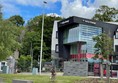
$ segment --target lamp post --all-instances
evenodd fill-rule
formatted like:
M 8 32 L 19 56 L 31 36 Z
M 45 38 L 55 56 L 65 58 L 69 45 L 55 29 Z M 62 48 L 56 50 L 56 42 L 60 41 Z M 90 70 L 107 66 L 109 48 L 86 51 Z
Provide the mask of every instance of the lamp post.
M 43 37 L 44 25 L 44 12 L 43 10 L 42 21 L 42 30 L 41 39 L 41 43 L 40 56 L 40 66 L 39 73 L 41 76 L 41 72 L 42 60 L 42 56 L 43 44 Z M 45 1 L 43 1 L 44 6 L 46 6 L 44 5 L 48 3 Z
M 31 60 L 31 72 L 33 68 L 33 53 L 32 44 L 32 40 L 31 42 L 31 46 L 30 50 Z

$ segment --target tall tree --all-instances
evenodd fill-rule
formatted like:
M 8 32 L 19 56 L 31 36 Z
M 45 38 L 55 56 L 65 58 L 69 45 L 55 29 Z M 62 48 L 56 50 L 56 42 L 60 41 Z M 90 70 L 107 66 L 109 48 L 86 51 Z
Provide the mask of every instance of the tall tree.
M 45 19 L 44 26 L 44 36 L 43 40 L 44 38 L 43 45 L 43 59 L 48 60 L 52 59 L 51 58 L 51 38 L 53 26 L 54 20 L 59 20 L 62 18 L 58 17 L 45 16 L 45 17 L 44 21 Z M 28 21 L 27 25 L 27 29 L 28 31 L 27 32 L 30 36 L 31 33 L 36 34 L 38 34 L 31 38 L 36 38 L 36 40 L 32 44 L 32 45 L 35 44 L 35 48 L 36 47 L 37 47 L 37 51 L 36 49 L 34 49 L 35 53 L 34 51 L 34 57 L 37 57 L 39 54 L 40 56 L 40 44 L 41 34 L 42 20 L 42 16 L 37 16 L 32 19 Z M 30 46 L 30 41 L 25 41 L 24 39 L 24 44 L 27 43 L 29 43 Z M 29 49 L 24 46 L 24 49 L 28 50 Z M 36 45 L 36 42 L 37 40 L 39 44 Z M 25 37 L 28 37 L 28 35 L 25 35 Z M 36 59 L 38 58 L 34 58 Z
M 39 33 L 37 32 L 32 32 L 34 31 L 30 32 L 26 32 L 26 33 L 23 40 L 21 50 L 20 48 L 20 53 L 26 55 L 30 55 L 30 49 L 32 46 L 33 52 L 33 58 L 38 60 L 39 56 L 38 58 L 40 51 L 40 39 L 41 37 Z M 46 49 L 45 42 L 44 43 L 43 49 L 45 50 Z
M 20 47 L 20 43 L 18 41 L 18 37 L 20 33 L 19 34 L 19 29 L 10 22 L 11 21 L 5 20 L 1 20 L 0 23 L 0 60 L 6 59 L 6 57 L 12 55 L 15 49 Z
M 101 6 L 100 7 L 100 8 L 96 10 L 96 13 L 92 19 L 105 22 L 115 21 L 116 23 L 118 20 L 118 9 L 107 7 L 109 6 L 103 5 Z M 107 63 L 107 83 L 109 83 L 109 66 Z M 105 49 L 111 50 L 108 48 L 112 48 L 113 46 L 110 47 Z M 109 54 L 109 50 L 107 53 Z M 109 44 L 107 41 L 106 42 Z M 109 62 L 108 58 L 107 59 Z M 102 71 L 101 73 L 103 73 Z M 109 42 L 110 42 L 110 41 L 109 40 Z M 107 46 L 107 45 L 106 44 L 106 46 Z M 96 52 L 97 52 L 97 51 L 96 50 Z M 98 52 L 99 54 L 99 51 Z M 104 51 L 103 50 L 103 52 L 104 52 Z M 105 51 L 105 53 L 106 53 L 106 52 Z M 101 64 L 101 66 L 102 66 L 102 65 Z M 101 67 L 101 69 L 102 69 L 102 68 Z
M 118 9 L 107 7 L 109 6 L 103 5 L 101 6 L 100 7 L 100 8 L 96 10 L 96 13 L 92 19 L 101 21 L 105 22 L 114 21 L 118 20 Z
M 9 20 L 14 24 L 18 26 L 23 26 L 25 22 L 21 16 L 19 15 L 13 15 L 15 16 L 11 16 L 8 20 Z
M 105 60 L 107 60 L 107 64 L 106 65 L 108 66 L 109 59 L 109 55 L 113 54 L 113 39 L 108 36 L 107 34 L 103 33 L 102 34 L 97 36 L 92 39 L 95 41 L 96 41 L 96 43 L 94 47 L 96 48 L 95 52 L 96 56 L 95 56 L 97 59 L 100 54 L 102 57 L 100 57 L 101 63 L 100 65 L 101 69 L 101 78 L 103 78 L 103 67 L 102 63 L 103 65 L 103 60 L 107 59 Z M 108 70 L 107 71 L 109 74 Z M 107 66 L 107 68 L 108 68 L 108 67 Z M 107 76 L 108 76 L 108 75 L 107 74 Z M 108 82 L 107 81 L 107 83 L 108 83 Z

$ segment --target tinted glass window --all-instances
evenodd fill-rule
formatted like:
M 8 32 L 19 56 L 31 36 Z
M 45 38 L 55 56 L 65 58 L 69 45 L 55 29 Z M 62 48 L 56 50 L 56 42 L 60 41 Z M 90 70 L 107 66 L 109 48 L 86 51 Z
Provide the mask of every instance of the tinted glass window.
M 115 45 L 115 52 L 118 52 L 118 45 Z
M 58 31 L 56 31 L 56 38 L 58 38 Z
M 58 53 L 59 51 L 59 47 L 57 43 L 55 46 L 55 52 Z

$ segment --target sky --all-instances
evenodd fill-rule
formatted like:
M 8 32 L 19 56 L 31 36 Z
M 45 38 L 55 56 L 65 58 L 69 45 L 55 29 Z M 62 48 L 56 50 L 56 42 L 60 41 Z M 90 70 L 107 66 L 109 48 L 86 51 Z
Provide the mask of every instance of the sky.
M 47 14 L 54 13 L 62 17 L 65 17 L 66 18 L 70 16 L 77 16 L 85 18 L 89 18 L 89 19 L 93 17 L 95 13 L 96 9 L 97 9 L 102 5 L 106 5 L 110 7 L 114 7 L 114 8 L 118 9 L 118 0 L 0 0 L 0 4 L 2 4 L 3 8 L 2 7 L 3 17 L 6 19 L 14 15 L 19 15 L 23 17 L 23 18 L 26 22 L 32 18 L 36 16 L 41 15 L 42 15 L 44 11 L 46 15 Z M 48 3 L 46 4 L 42 3 L 45 1 Z

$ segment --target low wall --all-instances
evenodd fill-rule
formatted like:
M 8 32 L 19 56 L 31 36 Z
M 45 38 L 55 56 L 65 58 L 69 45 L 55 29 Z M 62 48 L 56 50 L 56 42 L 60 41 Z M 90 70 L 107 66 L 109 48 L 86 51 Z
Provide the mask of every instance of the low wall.
M 13 82 L 11 83 L 33 83 L 33 81 L 27 80 L 23 80 L 15 79 L 11 81 Z
M 77 62 L 71 61 L 68 61 L 64 62 L 64 75 L 71 76 L 88 76 L 88 62 Z
M 0 83 L 3 83 L 3 80 L 4 79 L 0 78 Z

